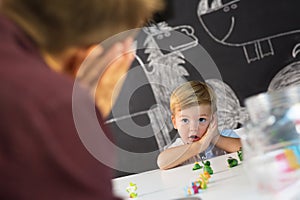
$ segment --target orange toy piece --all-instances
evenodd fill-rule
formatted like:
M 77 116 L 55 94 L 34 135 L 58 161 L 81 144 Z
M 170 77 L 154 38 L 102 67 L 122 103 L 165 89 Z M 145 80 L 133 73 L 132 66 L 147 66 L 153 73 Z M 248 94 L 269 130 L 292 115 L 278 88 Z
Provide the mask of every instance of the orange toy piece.
M 208 179 L 212 176 L 206 171 L 204 171 L 203 174 L 203 176 L 207 178 Z

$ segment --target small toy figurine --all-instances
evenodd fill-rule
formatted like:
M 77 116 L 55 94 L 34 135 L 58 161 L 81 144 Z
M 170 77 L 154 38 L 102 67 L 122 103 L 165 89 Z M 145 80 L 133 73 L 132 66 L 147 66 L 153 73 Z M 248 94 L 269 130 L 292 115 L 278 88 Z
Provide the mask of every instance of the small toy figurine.
M 199 180 L 202 180 L 206 182 L 207 183 L 208 183 L 210 176 L 211 175 L 207 172 L 203 172 L 205 173 L 200 174 L 199 178 L 201 179 Z
M 242 148 L 241 146 L 239 151 L 237 151 L 238 157 L 240 161 L 243 161 L 243 155 Z
M 193 170 L 197 170 L 202 168 L 202 166 L 197 162 L 195 162 L 193 169 Z
M 202 190 L 201 185 L 200 187 L 201 182 L 199 179 L 198 181 L 192 182 L 191 186 L 189 186 L 185 187 L 185 193 L 187 196 L 197 194 L 202 192 Z
M 238 160 L 234 158 L 230 157 L 227 159 L 227 163 L 228 163 L 230 168 L 234 167 L 238 165 Z
M 200 188 L 204 190 L 207 189 L 207 180 L 204 180 L 202 177 L 200 184 Z
M 203 175 L 206 179 L 209 179 L 211 177 L 209 173 L 206 171 L 204 171 L 203 174 L 200 174 L 200 176 Z
M 204 172 L 208 172 L 211 176 L 213 174 L 213 170 L 210 165 L 210 161 L 205 161 L 207 162 L 203 162 L 204 167 L 203 170 Z
M 206 171 L 201 174 L 200 174 L 198 179 L 196 181 L 192 182 L 191 186 L 186 186 L 185 188 L 185 192 L 187 196 L 197 194 L 207 189 L 207 185 L 209 181 L 210 175 L 207 171 Z
M 187 196 L 192 195 L 194 194 L 194 190 L 190 187 L 185 187 L 184 191 L 185 189 L 185 193 Z
M 138 195 L 136 191 L 137 189 L 137 185 L 131 182 L 130 181 L 128 188 L 127 186 L 126 190 L 129 194 L 129 197 L 132 198 L 136 198 Z
M 198 194 L 199 193 L 199 189 L 200 189 L 196 182 L 194 183 L 192 183 L 192 187 L 194 192 L 194 194 Z

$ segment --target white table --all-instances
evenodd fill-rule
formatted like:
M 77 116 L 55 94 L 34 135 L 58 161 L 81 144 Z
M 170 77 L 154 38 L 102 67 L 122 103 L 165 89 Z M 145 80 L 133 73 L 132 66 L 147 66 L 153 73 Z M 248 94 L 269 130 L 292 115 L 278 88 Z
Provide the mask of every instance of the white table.
M 138 188 L 137 192 L 139 197 L 135 200 L 163 200 L 176 199 L 186 197 L 184 189 L 187 186 L 191 184 L 191 182 L 196 180 L 200 173 L 202 173 L 202 169 L 193 171 L 193 164 L 191 164 L 168 170 L 155 170 L 133 175 L 117 178 L 112 180 L 114 194 L 129 200 L 126 189 L 131 181 L 136 184 Z M 228 168 L 227 160 L 229 156 L 237 158 L 237 153 L 232 153 L 210 159 L 211 165 L 214 171 L 214 173 L 210 179 L 208 184 L 208 188 L 201 193 L 193 196 L 195 197 L 199 197 L 204 200 L 217 200 L 222 199 L 229 200 L 251 200 L 255 199 L 258 200 L 262 198 L 251 184 L 245 174 L 242 164 L 240 164 L 233 168 Z

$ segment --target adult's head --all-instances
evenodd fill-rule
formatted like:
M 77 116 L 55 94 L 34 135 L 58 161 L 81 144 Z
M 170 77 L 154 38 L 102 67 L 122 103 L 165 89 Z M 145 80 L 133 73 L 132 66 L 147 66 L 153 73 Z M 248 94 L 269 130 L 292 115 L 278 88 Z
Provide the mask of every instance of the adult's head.
M 155 12 L 162 8 L 162 0 L 156 0 L 85 0 L 81 1 L 67 0 L 2 0 L 1 5 L 1 12 L 14 20 L 32 37 L 40 48 L 48 52 L 54 53 L 58 53 L 69 47 L 78 47 L 89 46 L 101 42 L 114 34 L 142 25 L 144 20 L 147 20 Z

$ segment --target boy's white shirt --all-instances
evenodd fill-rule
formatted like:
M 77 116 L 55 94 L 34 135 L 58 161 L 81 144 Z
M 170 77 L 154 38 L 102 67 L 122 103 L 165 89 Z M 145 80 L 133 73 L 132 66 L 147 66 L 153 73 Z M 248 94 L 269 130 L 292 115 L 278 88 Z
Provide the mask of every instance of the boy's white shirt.
M 208 148 L 202 153 L 201 152 L 203 161 L 204 160 L 207 159 L 214 157 L 212 150 L 214 147 L 213 143 L 212 145 L 211 143 Z M 220 134 L 221 135 L 226 137 L 239 138 L 239 137 L 233 130 L 225 129 L 226 130 L 222 130 Z M 166 149 L 179 146 L 184 145 L 184 143 L 182 139 L 181 138 L 177 138 L 171 145 L 165 147 L 164 149 Z M 182 165 L 189 164 L 197 162 L 201 160 L 200 158 L 200 154 L 197 155 L 185 161 Z

